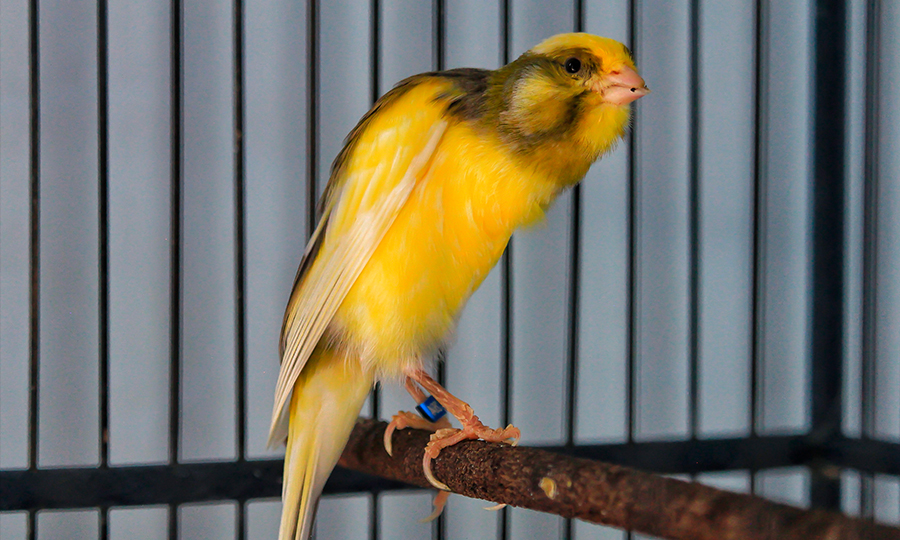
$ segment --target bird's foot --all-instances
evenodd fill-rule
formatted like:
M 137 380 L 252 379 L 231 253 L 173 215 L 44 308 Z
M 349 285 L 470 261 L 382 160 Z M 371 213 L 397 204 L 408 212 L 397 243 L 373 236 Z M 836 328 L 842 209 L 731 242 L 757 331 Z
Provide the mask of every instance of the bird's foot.
M 393 418 L 385 430 L 383 442 L 387 453 L 392 456 L 392 435 L 395 430 L 401 430 L 408 427 L 432 431 L 452 428 L 447 417 L 442 417 L 434 423 L 416 414 L 406 411 L 401 411 L 391 417 Z M 442 513 L 450 494 L 450 491 L 441 490 L 435 496 L 433 502 L 433 511 L 429 516 L 419 521 L 423 523 L 430 522 L 438 518 Z
M 426 446 L 423 461 L 423 470 L 426 477 L 432 485 L 439 489 L 449 491 L 447 486 L 435 478 L 431 469 L 431 461 L 437 457 L 441 450 L 464 440 L 479 439 L 489 442 L 504 443 L 516 446 L 521 435 L 519 429 L 510 425 L 503 429 L 492 429 L 485 426 L 478 418 L 470 405 L 451 394 L 421 369 L 411 369 L 406 372 L 406 388 L 417 402 L 421 403 L 426 399 L 425 394 L 415 383 L 431 393 L 432 398 L 445 408 L 447 413 L 455 417 L 462 424 L 462 429 L 455 429 L 448 426 L 441 429 L 437 429 Z M 419 423 L 425 420 L 414 417 L 414 422 Z M 410 419 L 413 415 L 406 413 L 405 418 Z M 403 422 L 395 417 L 395 421 Z
M 468 414 L 458 418 L 463 425 L 463 429 L 447 428 L 439 429 L 431 435 L 430 441 L 426 446 L 423 461 L 423 468 L 425 476 L 433 486 L 441 490 L 450 491 L 448 486 L 436 479 L 431 469 L 431 461 L 436 458 L 443 449 L 465 440 L 483 440 L 487 442 L 504 443 L 516 446 L 521 435 L 520 430 L 511 425 L 501 429 L 493 429 L 486 426 L 471 412 L 471 408 L 466 405 L 465 409 Z
M 405 411 L 401 411 L 391 417 L 393 418 L 385 430 L 383 440 L 385 449 L 388 454 L 392 456 L 392 435 L 395 430 L 401 430 L 408 427 L 432 431 L 449 428 L 451 427 L 449 420 L 445 417 L 440 418 L 437 422 L 432 422 L 416 414 Z

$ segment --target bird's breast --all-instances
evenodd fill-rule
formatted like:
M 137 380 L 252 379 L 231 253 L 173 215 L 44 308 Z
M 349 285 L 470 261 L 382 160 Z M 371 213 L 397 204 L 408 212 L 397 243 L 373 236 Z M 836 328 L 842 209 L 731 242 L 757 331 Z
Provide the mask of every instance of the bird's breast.
M 542 210 L 555 194 L 555 188 L 519 168 L 496 142 L 482 138 L 463 124 L 449 129 L 435 154 L 397 218 L 375 251 L 338 310 L 332 330 L 359 353 L 363 360 L 374 364 L 383 376 L 399 376 L 404 368 L 421 363 L 447 340 L 465 303 L 498 260 L 516 226 L 542 217 Z

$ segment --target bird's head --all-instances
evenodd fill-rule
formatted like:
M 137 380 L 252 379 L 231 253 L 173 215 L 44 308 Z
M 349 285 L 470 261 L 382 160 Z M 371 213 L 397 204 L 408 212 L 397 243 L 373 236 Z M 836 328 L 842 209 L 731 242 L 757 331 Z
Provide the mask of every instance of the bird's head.
M 615 40 L 582 33 L 555 35 L 525 53 L 515 61 L 497 71 L 490 93 L 499 110 L 497 118 L 501 133 L 521 150 L 529 152 L 549 142 L 556 146 L 572 144 L 591 162 L 613 146 L 625 132 L 629 118 L 629 103 L 651 92 L 639 75 L 627 47 Z
M 554 75 L 561 76 L 559 83 L 580 90 L 587 89 L 594 92 L 603 103 L 620 106 L 626 105 L 650 92 L 642 78 L 638 75 L 629 49 L 624 45 L 614 40 L 583 33 L 573 33 L 556 35 L 546 40 L 531 50 L 530 54 L 550 60 L 556 67 Z

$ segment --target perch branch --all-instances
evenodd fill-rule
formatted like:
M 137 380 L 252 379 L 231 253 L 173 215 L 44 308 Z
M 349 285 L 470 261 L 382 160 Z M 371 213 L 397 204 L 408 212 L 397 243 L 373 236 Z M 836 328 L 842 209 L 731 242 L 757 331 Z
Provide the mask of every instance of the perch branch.
M 525 447 L 512 447 L 480 441 L 467 441 L 444 450 L 432 464 L 435 475 L 456 493 L 469 497 L 531 509 L 635 531 L 673 540 L 748 540 L 752 539 L 809 540 L 900 540 L 900 529 L 820 510 L 808 511 L 748 495 L 732 493 L 705 486 L 584 459 L 574 458 Z M 423 451 L 430 434 L 424 431 L 409 429 L 396 432 L 393 437 L 393 459 L 385 451 L 381 440 L 387 423 L 371 420 L 360 420 L 354 430 L 339 463 L 347 468 L 423 487 L 430 487 L 422 472 Z

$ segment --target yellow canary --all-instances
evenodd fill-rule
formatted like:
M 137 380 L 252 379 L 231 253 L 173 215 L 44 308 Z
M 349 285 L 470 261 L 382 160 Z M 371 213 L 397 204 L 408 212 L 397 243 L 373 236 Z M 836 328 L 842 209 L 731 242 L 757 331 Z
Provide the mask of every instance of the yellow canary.
M 497 262 L 515 229 L 539 219 L 558 194 L 582 179 L 592 163 L 615 145 L 628 128 L 629 103 L 649 92 L 626 47 L 617 41 L 587 34 L 564 34 L 551 37 L 500 70 L 460 69 L 417 75 L 404 80 L 381 98 L 352 131 L 332 167 L 331 177 L 320 204 L 321 218 L 306 248 L 285 314 L 281 344 L 282 363 L 276 391 L 269 445 L 286 442 L 281 540 L 309 538 L 321 489 L 340 455 L 364 401 L 376 379 L 404 380 L 413 397 L 424 400 L 423 388 L 461 422 L 463 430 L 441 429 L 432 437 L 423 465 L 432 484 L 445 488 L 431 473 L 429 463 L 441 449 L 469 437 L 501 442 L 518 440 L 517 428 L 493 430 L 482 425 L 469 406 L 447 392 L 423 371 L 423 364 L 445 343 L 466 301 Z M 409 413 L 396 416 L 385 438 L 389 450 L 390 432 L 416 422 Z

